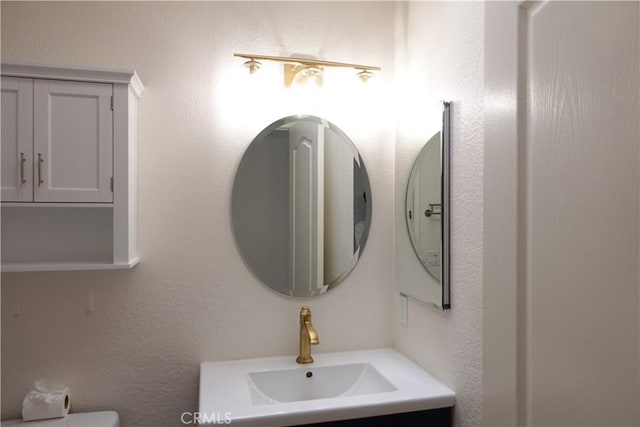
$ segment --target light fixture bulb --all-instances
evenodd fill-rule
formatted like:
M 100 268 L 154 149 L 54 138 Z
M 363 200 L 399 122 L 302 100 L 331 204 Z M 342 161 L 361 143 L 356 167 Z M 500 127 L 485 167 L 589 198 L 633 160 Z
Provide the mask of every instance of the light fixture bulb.
M 253 59 L 251 59 L 244 63 L 243 66 L 249 69 L 250 76 L 256 73 L 260 68 L 262 64 L 260 62 Z
M 364 83 L 368 82 L 368 80 L 372 78 L 374 75 L 372 72 L 366 69 L 364 69 L 357 73 L 357 77 Z
M 317 66 L 313 65 L 308 65 L 299 67 L 296 73 L 295 83 L 299 85 L 311 87 L 313 86 L 317 87 L 321 87 L 323 83 L 323 71 L 322 67 Z
M 303 69 L 304 73 L 307 78 L 314 79 L 322 74 L 322 70 L 318 67 L 312 66 L 308 66 Z

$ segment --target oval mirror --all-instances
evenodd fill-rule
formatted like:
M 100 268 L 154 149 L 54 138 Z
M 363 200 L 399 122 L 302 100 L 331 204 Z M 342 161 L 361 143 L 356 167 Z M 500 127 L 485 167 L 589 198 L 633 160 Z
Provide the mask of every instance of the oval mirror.
M 438 132 L 429 139 L 420 152 L 414 164 L 408 181 L 405 212 L 407 225 L 411 242 L 418 258 L 430 275 L 434 278 L 440 289 L 438 301 L 428 301 L 444 309 L 450 309 L 449 267 L 449 153 L 449 124 L 450 102 L 443 102 L 442 130 Z
M 232 195 L 232 224 L 237 245 L 244 261 L 261 282 L 280 294 L 293 297 L 309 297 L 323 294 L 341 282 L 355 266 L 365 245 L 370 227 L 372 207 L 370 186 L 366 169 L 357 149 L 345 133 L 328 121 L 314 116 L 290 116 L 274 122 L 258 134 L 243 155 L 235 178 Z

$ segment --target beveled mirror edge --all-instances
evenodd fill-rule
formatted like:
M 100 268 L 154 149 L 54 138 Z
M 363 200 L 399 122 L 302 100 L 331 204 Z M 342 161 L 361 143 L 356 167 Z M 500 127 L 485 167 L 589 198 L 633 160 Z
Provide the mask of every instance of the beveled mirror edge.
M 442 123 L 441 142 L 442 164 L 441 190 L 442 210 L 441 232 L 442 238 L 442 306 L 443 310 L 451 309 L 450 280 L 450 122 L 451 102 L 442 100 Z

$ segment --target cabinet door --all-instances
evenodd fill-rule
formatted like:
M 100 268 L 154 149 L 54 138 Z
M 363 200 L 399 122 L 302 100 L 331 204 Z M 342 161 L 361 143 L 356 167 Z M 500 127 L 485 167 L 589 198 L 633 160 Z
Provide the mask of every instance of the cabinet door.
M 111 180 L 113 175 L 113 138 L 111 100 L 114 88 L 111 84 L 59 81 L 51 80 L 34 80 L 34 200 L 38 202 L 112 202 Z
M 33 158 L 33 80 L 25 78 L 1 77 L 1 197 L 2 201 L 33 201 L 33 176 L 32 172 Z

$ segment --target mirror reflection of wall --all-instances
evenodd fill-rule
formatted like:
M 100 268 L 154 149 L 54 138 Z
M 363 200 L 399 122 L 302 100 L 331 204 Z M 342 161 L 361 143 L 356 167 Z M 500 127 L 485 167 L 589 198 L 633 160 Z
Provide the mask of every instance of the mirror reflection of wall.
M 243 156 L 235 180 L 232 198 L 232 221 L 237 244 L 246 263 L 261 281 L 275 291 L 288 296 L 305 297 L 320 295 L 340 283 L 356 265 L 367 238 L 371 216 L 371 191 L 365 167 L 355 146 L 341 130 L 325 120 L 311 116 L 292 116 L 277 121 L 265 129 L 256 137 Z
M 406 206 L 407 222 L 411 240 L 418 257 L 427 270 L 437 281 L 441 282 L 441 240 L 442 236 L 441 229 L 441 148 L 440 139 L 442 133 L 438 132 L 426 143 L 415 162 L 409 181 L 407 192 Z

